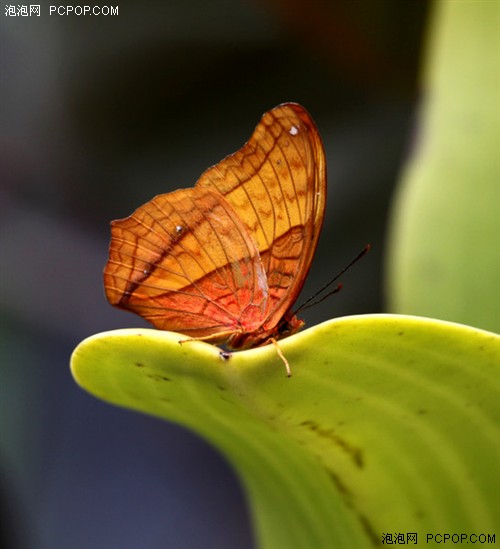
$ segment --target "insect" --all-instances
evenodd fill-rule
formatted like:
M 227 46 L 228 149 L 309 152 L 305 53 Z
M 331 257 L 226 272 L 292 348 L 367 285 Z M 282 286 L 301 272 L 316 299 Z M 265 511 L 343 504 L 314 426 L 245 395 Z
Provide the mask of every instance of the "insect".
M 289 365 L 276 343 L 279 339 L 297 332 L 304 324 L 291 309 L 302 288 L 310 268 L 324 219 L 326 196 L 326 165 L 323 145 L 315 124 L 306 110 L 296 103 L 284 103 L 264 114 L 247 143 L 240 149 L 204 172 L 194 187 L 156 196 L 126 218 L 112 222 L 109 258 L 104 270 L 104 285 L 107 298 L 112 305 L 135 312 L 160 329 L 172 331 L 237 350 L 274 343 L 290 374 Z

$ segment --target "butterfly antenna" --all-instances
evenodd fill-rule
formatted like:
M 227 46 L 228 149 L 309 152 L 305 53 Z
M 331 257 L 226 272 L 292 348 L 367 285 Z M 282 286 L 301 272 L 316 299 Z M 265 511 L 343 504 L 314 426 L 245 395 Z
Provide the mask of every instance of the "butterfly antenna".
M 342 287 L 342 284 L 338 284 L 333 290 L 322 296 L 314 302 L 317 297 L 327 289 L 336 281 L 358 261 L 371 249 L 371 245 L 367 244 L 359 254 L 345 267 L 338 273 L 326 284 L 311 296 L 294 311 L 294 315 L 318 304 L 328 297 L 340 291 Z

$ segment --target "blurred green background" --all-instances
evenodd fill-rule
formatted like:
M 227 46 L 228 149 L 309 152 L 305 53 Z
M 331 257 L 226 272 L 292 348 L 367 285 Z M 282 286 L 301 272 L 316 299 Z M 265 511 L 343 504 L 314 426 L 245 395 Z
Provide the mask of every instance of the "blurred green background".
M 310 111 L 323 136 L 328 162 L 328 211 L 317 255 L 302 296 L 310 295 L 337 272 L 369 241 L 374 250 L 344 278 L 343 292 L 304 315 L 308 326 L 335 316 L 384 310 L 382 275 L 389 207 L 400 169 L 411 151 L 419 96 L 419 68 L 429 8 L 425 1 L 227 0 L 183 2 L 122 1 L 96 5 L 120 6 L 118 16 L 49 15 L 49 3 L 41 5 L 41 16 L 13 17 L 1 12 L 1 116 L 2 156 L 0 185 L 1 317 L 0 467 L 6 546 L 32 549 L 159 548 L 253 548 L 251 526 L 239 484 L 224 460 L 202 441 L 183 429 L 101 403 L 79 389 L 70 376 L 68 364 L 71 351 L 82 338 L 103 330 L 145 325 L 140 319 L 109 307 L 102 292 L 102 269 L 107 257 L 110 219 L 123 217 L 156 194 L 192 185 L 204 169 L 242 146 L 265 111 L 284 101 L 298 101 Z

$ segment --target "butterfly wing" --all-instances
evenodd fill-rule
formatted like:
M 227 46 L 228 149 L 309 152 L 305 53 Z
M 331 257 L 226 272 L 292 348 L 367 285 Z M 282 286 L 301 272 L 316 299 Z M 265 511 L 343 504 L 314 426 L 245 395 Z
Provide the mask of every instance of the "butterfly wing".
M 108 262 L 104 271 L 104 282 L 106 295 L 111 304 L 135 312 L 160 329 L 177 331 L 191 336 L 223 341 L 234 332 L 253 331 L 261 325 L 267 308 L 268 289 L 264 270 L 253 240 L 232 207 L 218 193 L 206 188 L 192 188 L 159 195 L 135 211 L 130 217 L 112 222 L 112 235 Z
M 270 333 L 292 306 L 301 290 L 310 267 L 324 219 L 326 196 L 326 163 L 323 145 L 318 130 L 308 112 L 298 104 L 288 103 L 279 106 L 264 114 L 249 141 L 240 149 L 203 173 L 195 188 L 215 188 L 232 206 L 255 241 L 266 273 L 269 292 L 266 317 L 262 327 Z

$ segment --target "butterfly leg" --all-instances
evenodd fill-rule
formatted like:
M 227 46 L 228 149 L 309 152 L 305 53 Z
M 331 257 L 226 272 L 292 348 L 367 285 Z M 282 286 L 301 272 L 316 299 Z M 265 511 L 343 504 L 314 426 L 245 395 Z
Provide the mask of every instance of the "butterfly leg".
M 212 334 L 206 336 L 192 337 L 188 336 L 184 339 L 180 339 L 178 342 L 181 346 L 185 343 L 196 341 L 200 341 L 213 344 L 217 346 L 217 345 L 222 344 L 227 340 L 227 336 L 224 334 Z
M 275 338 L 270 338 L 268 342 L 272 343 L 276 350 L 279 356 L 283 362 L 285 366 L 287 377 L 291 377 L 291 371 L 290 366 L 288 361 L 284 355 L 280 347 Z
M 195 341 L 200 341 L 212 343 L 214 338 L 213 339 L 213 335 L 208 337 L 193 338 L 185 339 L 181 339 L 177 342 L 182 346 L 185 343 L 187 343 Z M 232 353 L 219 348 L 219 355 L 222 360 L 226 361 L 230 359 L 232 355 Z

